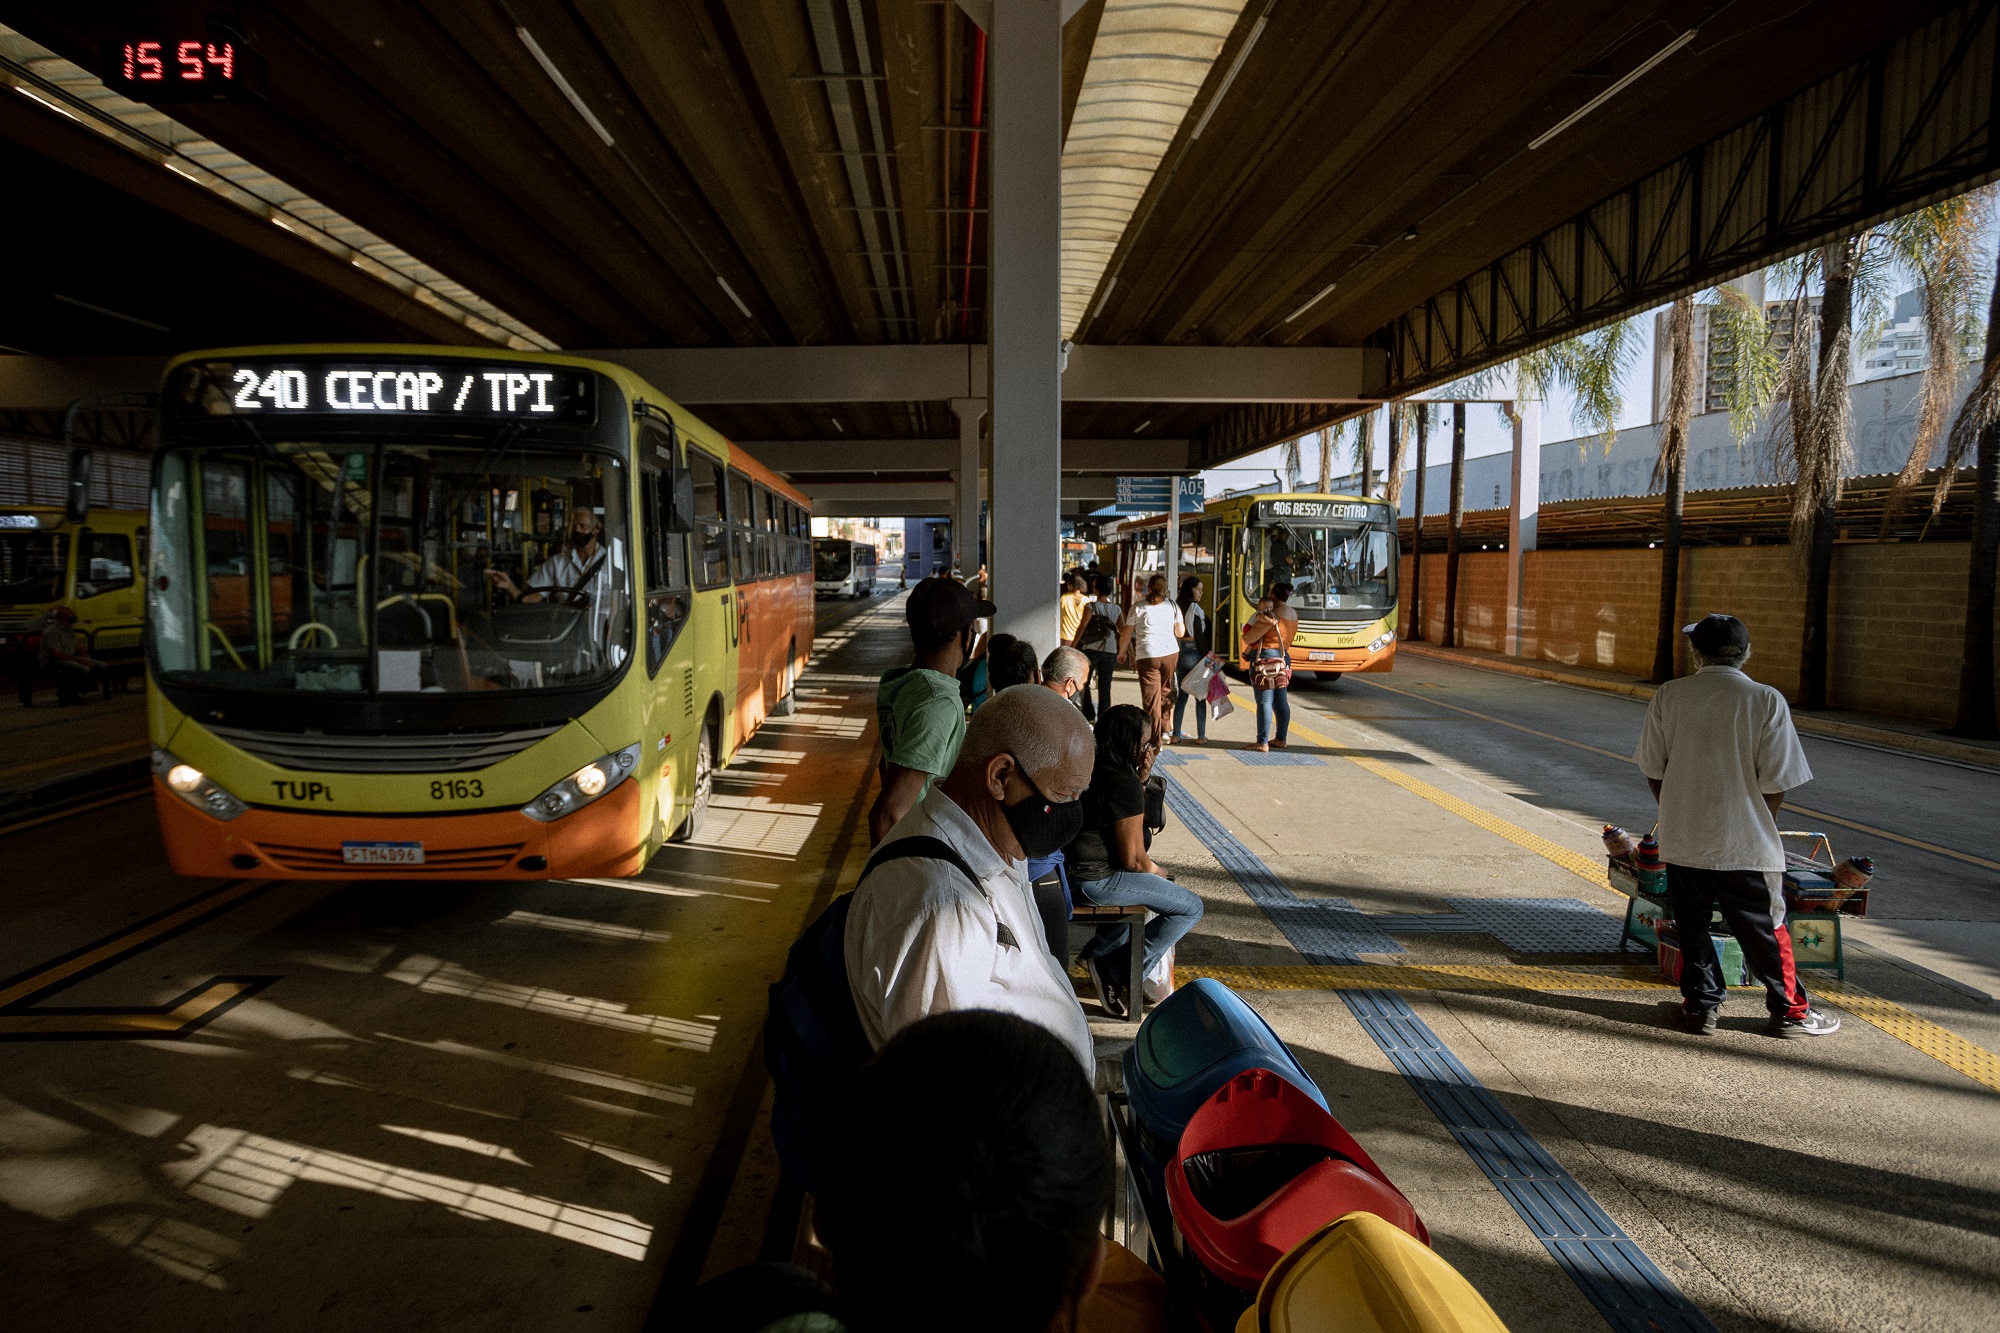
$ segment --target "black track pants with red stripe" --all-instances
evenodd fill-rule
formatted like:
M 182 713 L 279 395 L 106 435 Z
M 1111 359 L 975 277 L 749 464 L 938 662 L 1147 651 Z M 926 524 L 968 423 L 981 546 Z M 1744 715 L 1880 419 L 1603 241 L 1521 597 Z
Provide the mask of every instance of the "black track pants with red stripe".
M 1778 873 L 1746 870 L 1712 870 L 1667 864 L 1667 872 L 1676 930 L 1684 960 L 1680 986 L 1688 1010 L 1712 1010 L 1722 1005 L 1726 992 L 1720 961 L 1708 934 L 1712 911 L 1719 909 L 1730 933 L 1738 941 L 1751 974 L 1767 989 L 1767 1008 L 1773 1016 L 1799 1018 L 1809 1010 L 1809 996 L 1797 977 L 1789 932 L 1782 927 L 1783 912 Z

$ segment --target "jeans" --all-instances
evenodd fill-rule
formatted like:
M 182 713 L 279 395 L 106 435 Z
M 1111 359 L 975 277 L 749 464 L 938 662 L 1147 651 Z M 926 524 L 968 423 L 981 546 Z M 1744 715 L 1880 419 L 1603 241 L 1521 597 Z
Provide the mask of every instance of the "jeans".
M 1201 920 L 1204 908 L 1199 897 L 1165 878 L 1151 873 L 1117 870 L 1108 878 L 1080 884 L 1075 889 L 1083 900 L 1099 906 L 1142 904 L 1159 914 L 1145 926 L 1144 965 L 1149 972 L 1175 943 Z M 1082 957 L 1103 960 L 1104 971 L 1121 978 L 1129 974 L 1129 924 L 1122 922 L 1099 927 L 1095 937 L 1083 948 Z
M 1191 642 L 1184 642 L 1174 668 L 1173 734 L 1185 735 L 1184 719 L 1190 696 L 1179 688 L 1178 682 L 1202 660 L 1203 652 Z M 1205 740 L 1208 711 L 1205 699 L 1196 699 L 1195 704 L 1197 735 Z
M 1777 872 L 1697 869 L 1667 864 L 1668 887 L 1683 960 L 1681 983 L 1685 1009 L 1692 1011 L 1717 1010 L 1725 1000 L 1725 979 L 1710 934 L 1711 911 L 1719 908 L 1730 933 L 1738 941 L 1751 974 L 1765 987 L 1767 1009 L 1773 1018 L 1802 1018 L 1809 1010 L 1810 998 L 1797 977 L 1789 932 L 1783 924 L 1782 901 L 1770 886 Z
M 1257 743 L 1282 742 L 1287 740 L 1290 717 L 1289 692 L 1287 687 L 1273 690 L 1253 690 L 1257 712 Z M 1283 653 L 1274 649 L 1262 649 L 1257 652 L 1256 658 L 1282 659 Z
M 1110 709 L 1113 674 L 1117 664 L 1117 653 L 1115 649 L 1107 651 L 1086 650 L 1092 669 L 1092 687 L 1097 693 L 1097 704 L 1093 706 L 1089 689 L 1080 694 L 1085 719 L 1095 722 L 1100 712 Z

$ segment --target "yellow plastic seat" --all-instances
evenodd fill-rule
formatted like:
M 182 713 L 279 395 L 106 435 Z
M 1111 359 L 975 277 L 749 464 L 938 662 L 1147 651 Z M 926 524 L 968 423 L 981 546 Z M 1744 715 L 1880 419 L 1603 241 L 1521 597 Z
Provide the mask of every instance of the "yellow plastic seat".
M 1235 1333 L 1507 1333 L 1506 1327 L 1475 1289 L 1446 1261 L 1402 1229 L 1372 1213 L 1351 1212 L 1318 1230 L 1281 1257 L 1263 1281 L 1254 1304 L 1240 1316 Z

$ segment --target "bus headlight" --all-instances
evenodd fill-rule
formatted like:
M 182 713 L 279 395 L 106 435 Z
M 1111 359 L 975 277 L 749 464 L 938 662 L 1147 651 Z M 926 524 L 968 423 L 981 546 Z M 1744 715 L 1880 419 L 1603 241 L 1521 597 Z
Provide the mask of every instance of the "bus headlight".
M 219 820 L 233 820 L 247 808 L 243 802 L 193 766 L 183 762 L 169 752 L 156 748 L 152 752 L 154 772 L 171 791 L 195 808 Z
M 1371 641 L 1367 646 L 1367 652 L 1376 652 L 1395 641 L 1396 636 L 1394 631 L 1389 631 Z
M 522 808 L 522 813 L 540 822 L 550 822 L 572 813 L 602 796 L 636 771 L 642 747 L 637 743 L 582 768 L 555 784 Z

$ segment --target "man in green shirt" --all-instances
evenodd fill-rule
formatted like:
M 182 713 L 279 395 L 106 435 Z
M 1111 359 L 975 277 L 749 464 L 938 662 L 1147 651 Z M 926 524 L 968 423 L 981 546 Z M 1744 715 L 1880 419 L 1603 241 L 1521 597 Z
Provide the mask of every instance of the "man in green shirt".
M 953 578 L 934 578 L 921 581 L 910 595 L 905 609 L 913 645 L 913 664 L 885 672 L 878 689 L 877 712 L 883 751 L 881 790 L 869 814 L 871 843 L 879 844 L 898 821 L 926 795 L 932 782 L 952 772 L 967 726 L 956 673 L 973 652 L 976 621 L 995 615 L 995 604 L 977 598 Z

